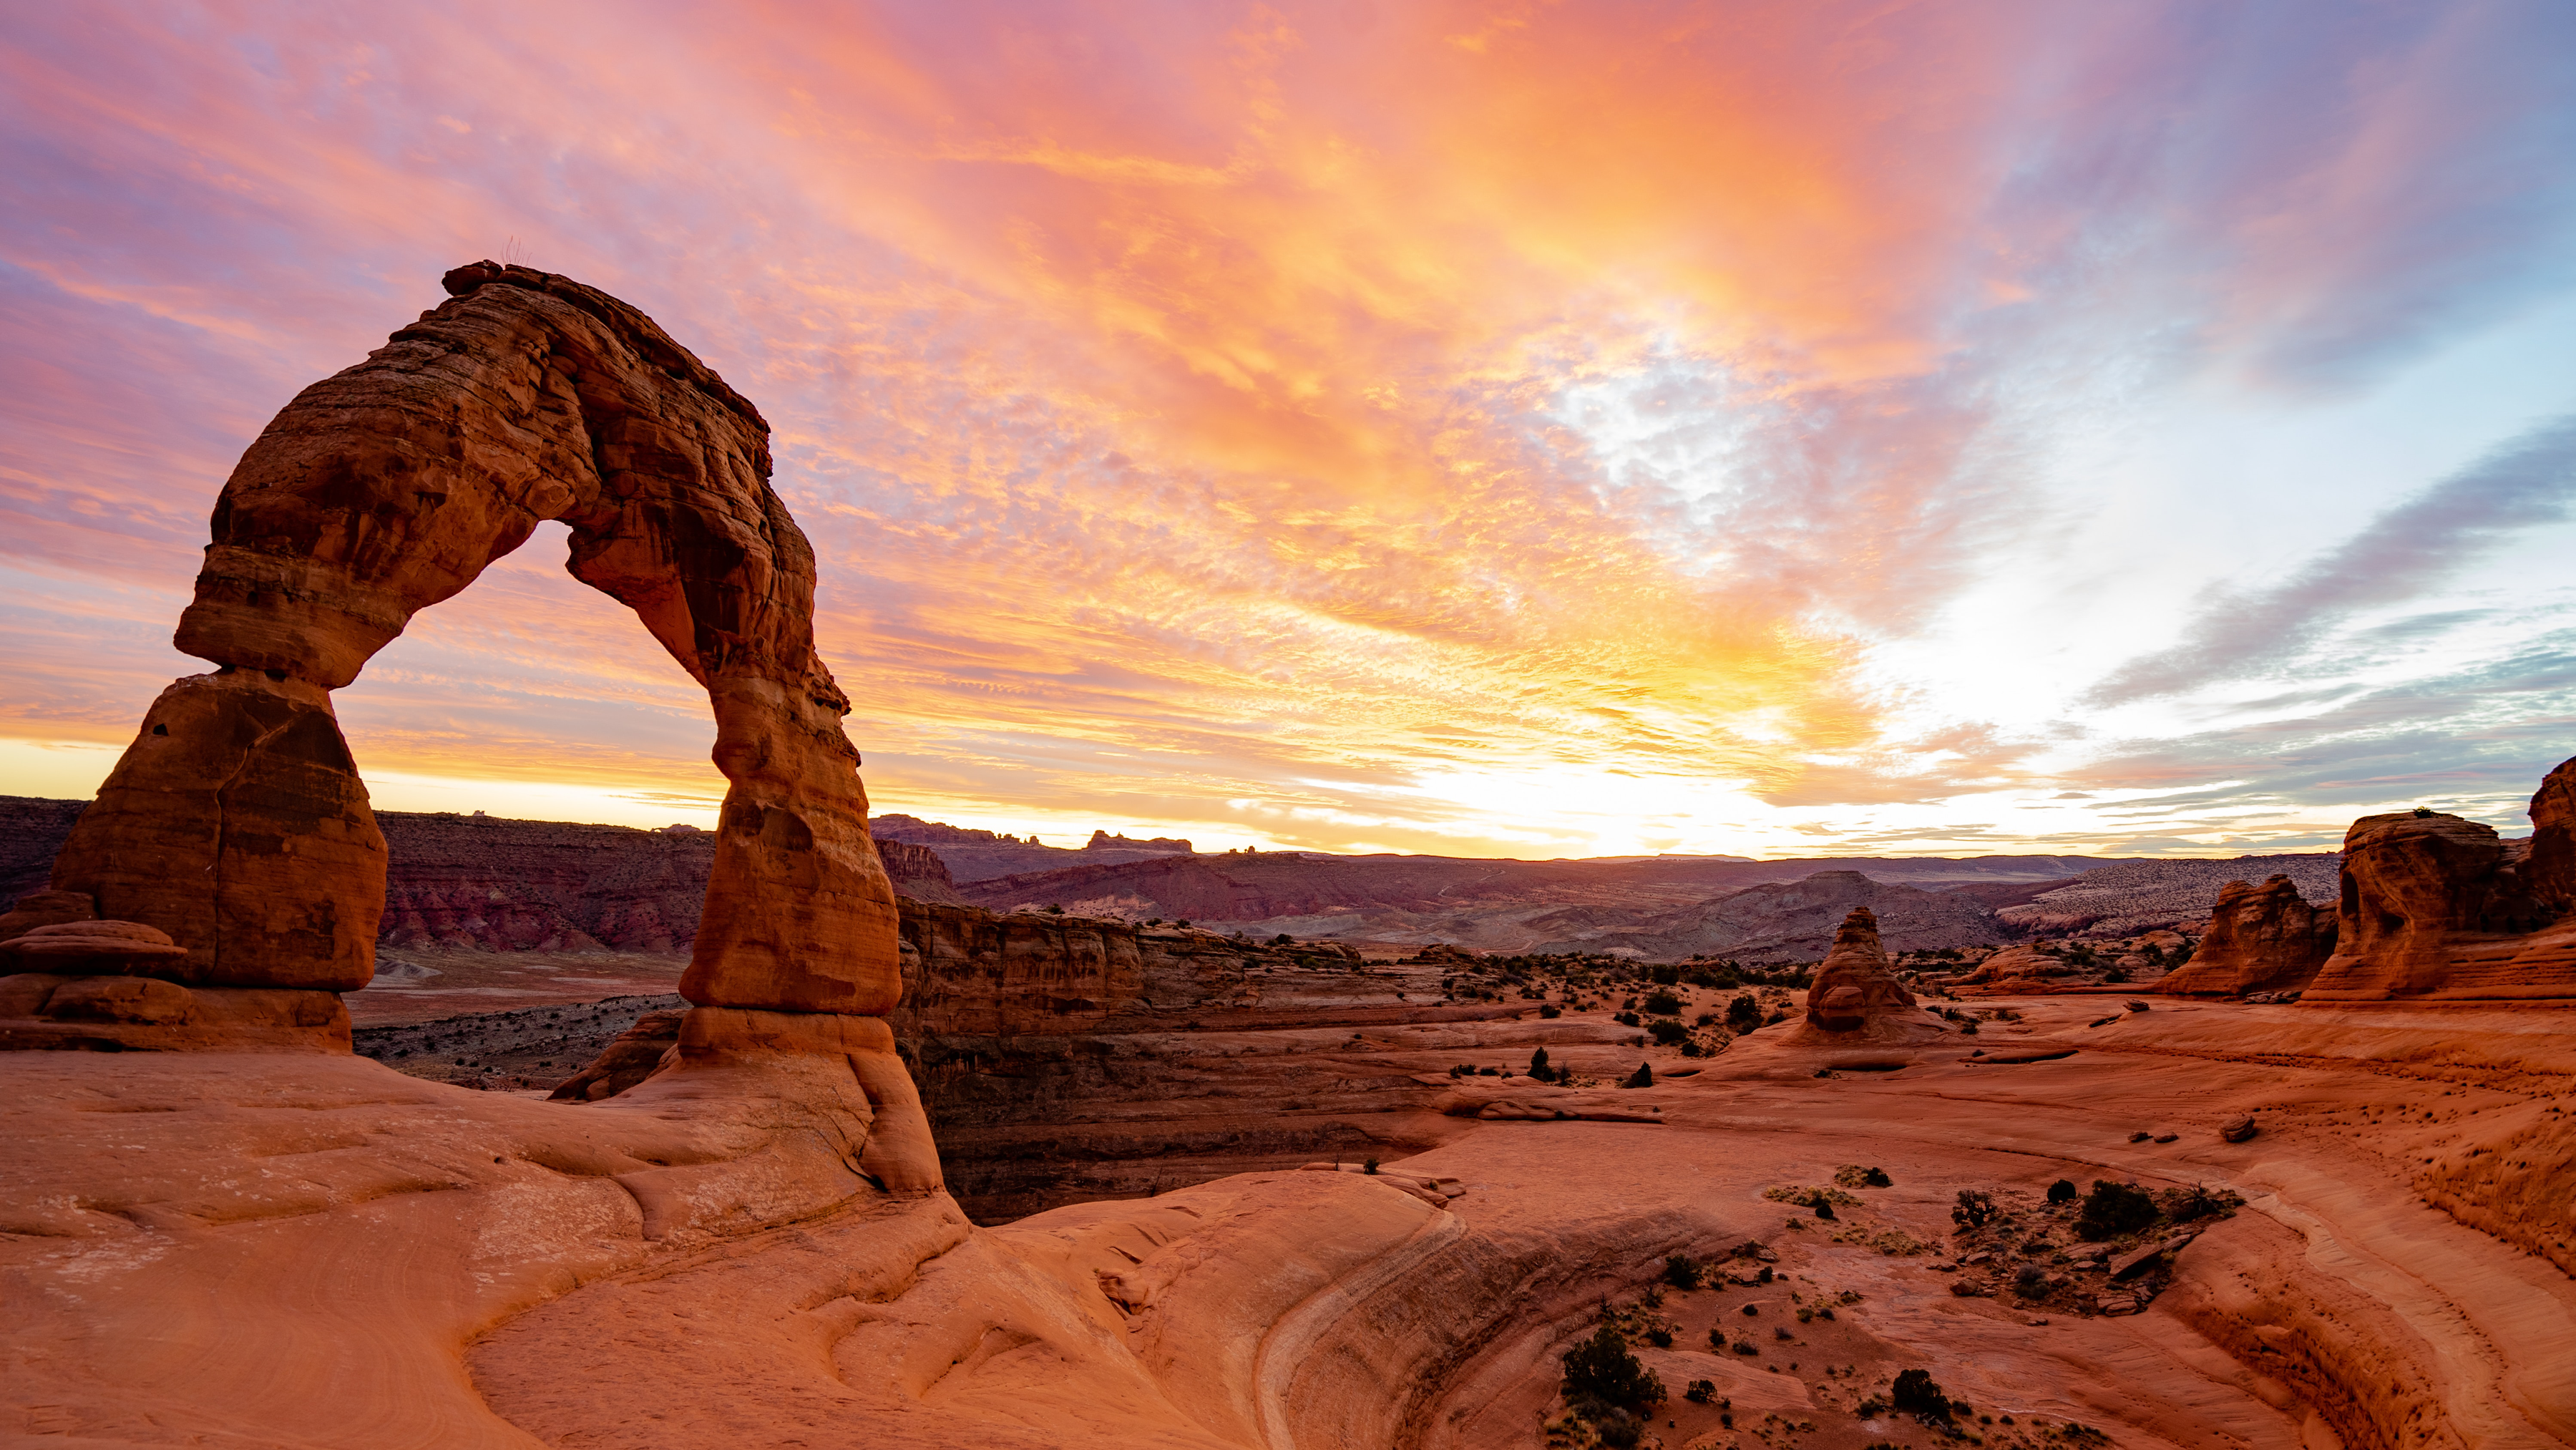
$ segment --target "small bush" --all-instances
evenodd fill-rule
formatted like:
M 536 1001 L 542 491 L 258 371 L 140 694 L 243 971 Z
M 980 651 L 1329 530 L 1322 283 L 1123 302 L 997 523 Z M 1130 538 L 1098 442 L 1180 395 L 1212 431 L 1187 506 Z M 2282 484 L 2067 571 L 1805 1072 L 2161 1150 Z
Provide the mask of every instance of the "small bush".
M 2043 1298 L 2049 1291 L 2046 1274 L 2038 1266 L 2026 1264 L 2017 1271 L 2014 1281 L 2015 1292 L 2025 1298 Z
M 1892 1180 L 1881 1168 L 1856 1165 L 1845 1165 L 1837 1170 L 1834 1181 L 1838 1186 L 1846 1188 L 1873 1187 L 1892 1187 Z
M 1559 1006 L 1552 1004 L 1542 1004 L 1539 1009 L 1539 1014 L 1542 1019 L 1554 1019 L 1562 1016 L 1562 1010 Z
M 2047 1191 L 2047 1201 L 2053 1205 L 2074 1201 L 2079 1197 L 2079 1191 L 2071 1180 L 2061 1179 L 2053 1183 Z
M 1729 1003 L 1726 1014 L 1726 1021 L 1730 1030 L 1741 1033 L 1754 1031 L 1762 1025 L 1762 1012 L 1755 998 L 1748 993 L 1736 997 Z
M 1696 1290 L 1705 1283 L 1705 1269 L 1699 1260 L 1687 1255 L 1673 1255 L 1667 1257 L 1662 1276 L 1665 1283 L 1682 1290 Z
M 1646 1331 L 1648 1339 L 1655 1347 L 1668 1349 L 1672 1346 L 1674 1336 L 1668 1327 L 1658 1325 Z
M 1820 1195 L 1813 1202 L 1813 1209 L 1816 1218 L 1829 1221 L 1834 1220 L 1836 1215 L 1831 1201 Z
M 1893 1409 L 1927 1419 L 1948 1417 L 1951 1403 L 1942 1389 L 1923 1368 L 1904 1370 L 1896 1378 L 1890 1392 L 1890 1401 Z
M 1670 1046 L 1688 1039 L 1690 1030 L 1674 1018 L 1658 1018 L 1647 1024 L 1648 1032 L 1658 1044 Z
M 1642 1026 L 1642 1020 L 1636 1011 L 1623 1011 L 1615 1015 L 1614 1021 L 1622 1025 L 1633 1027 Z
M 1530 1059 L 1529 1074 L 1544 1081 L 1550 1069 L 1550 1059 L 1545 1047 L 1535 1049 Z
M 2161 1195 L 2159 1200 L 2163 1215 L 2177 1223 L 2189 1222 L 2223 1213 L 2240 1204 L 2242 1200 L 2232 1193 L 2213 1193 L 2201 1184 L 2190 1188 L 2168 1190 Z
M 1594 1428 L 1600 1444 L 1610 1450 L 1632 1450 L 1641 1443 L 1643 1436 L 1643 1423 L 1634 1416 L 1613 1412 L 1594 1422 Z
M 1995 1217 L 1996 1210 L 1990 1194 L 1961 1189 L 1951 1213 L 1954 1223 L 1969 1230 L 1981 1228 Z
M 1380 1160 L 1373 1157 L 1364 1160 L 1363 1173 L 1369 1175 L 1375 1175 L 1379 1172 Z
M 1293 945 L 1296 939 L 1292 936 L 1284 933 L 1275 935 L 1270 944 L 1277 946 Z
M 1741 1339 L 1734 1342 L 1732 1346 L 1733 1352 L 1739 1355 L 1750 1356 L 1758 1356 L 1760 1352 L 1757 1346 L 1748 1339 Z
M 1587 1397 L 1613 1407 L 1641 1408 L 1664 1400 L 1666 1392 L 1659 1378 L 1640 1364 L 1615 1326 L 1604 1324 L 1588 1339 L 1563 1355 L 1563 1392 L 1569 1401 Z
M 2159 1215 L 2158 1204 L 2149 1193 L 2135 1185 L 2096 1180 L 2079 1213 L 2074 1225 L 2076 1235 L 2089 1241 L 2097 1241 L 2140 1231 L 2152 1225 Z
M 1641 1005 L 1641 1010 L 1650 1015 L 1667 1016 L 1677 1016 L 1683 1009 L 1684 1005 L 1680 998 L 1668 991 L 1659 990 L 1646 997 Z
M 1716 1388 L 1712 1380 L 1701 1379 L 1689 1381 L 1684 1398 L 1690 1402 L 1704 1404 L 1712 1402 L 1716 1397 Z

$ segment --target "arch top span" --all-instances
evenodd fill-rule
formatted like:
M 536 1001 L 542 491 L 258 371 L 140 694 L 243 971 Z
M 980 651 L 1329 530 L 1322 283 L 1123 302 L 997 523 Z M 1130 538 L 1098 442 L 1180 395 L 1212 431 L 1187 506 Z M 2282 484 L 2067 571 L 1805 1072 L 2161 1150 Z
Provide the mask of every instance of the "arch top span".
M 850 704 L 813 647 L 814 551 L 770 485 L 769 427 L 753 405 L 637 308 L 566 277 L 484 261 L 446 273 L 448 300 L 397 331 L 361 364 L 305 388 L 256 438 L 227 481 L 214 509 L 205 561 L 173 642 L 219 668 L 166 690 L 57 861 L 54 885 L 94 896 L 101 915 L 155 925 L 190 952 L 166 974 L 204 984 L 356 989 L 369 979 L 384 887 L 384 847 L 328 701 L 422 609 L 456 594 L 550 518 L 569 526 L 572 575 L 624 603 L 708 692 L 718 727 L 714 761 L 729 781 L 706 908 L 683 993 L 700 1005 L 876 1015 L 900 994 L 893 892 L 869 839 L 857 756 L 839 725 Z

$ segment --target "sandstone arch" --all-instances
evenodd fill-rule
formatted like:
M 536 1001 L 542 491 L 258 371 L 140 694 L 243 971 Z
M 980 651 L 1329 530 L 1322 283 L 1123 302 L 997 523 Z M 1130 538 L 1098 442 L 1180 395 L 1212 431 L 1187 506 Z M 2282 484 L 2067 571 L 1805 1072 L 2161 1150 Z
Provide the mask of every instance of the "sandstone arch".
M 571 527 L 573 575 L 626 604 L 708 692 L 719 730 L 713 758 L 729 782 L 705 912 L 682 993 L 698 1005 L 871 1015 L 891 1010 L 900 994 L 895 897 L 869 838 L 857 756 L 838 724 L 850 706 L 812 646 L 813 551 L 769 483 L 768 427 L 756 409 L 635 307 L 563 277 L 485 261 L 446 274 L 449 301 L 398 331 L 363 363 L 304 389 L 243 455 L 215 506 L 205 564 L 174 641 L 217 671 L 177 681 L 164 693 L 57 859 L 53 885 L 94 898 L 99 915 L 161 928 L 189 953 L 149 973 L 192 984 L 352 990 L 368 982 L 385 882 L 384 846 L 329 701 L 419 610 L 454 595 L 551 518 Z

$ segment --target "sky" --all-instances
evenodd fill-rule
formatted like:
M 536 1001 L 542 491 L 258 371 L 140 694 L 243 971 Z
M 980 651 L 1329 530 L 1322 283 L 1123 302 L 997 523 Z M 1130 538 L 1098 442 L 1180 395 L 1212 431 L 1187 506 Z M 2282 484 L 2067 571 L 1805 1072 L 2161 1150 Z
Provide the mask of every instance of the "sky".
M 1900 3 L 796 3 L 0 4 L 0 794 L 87 796 L 167 680 L 205 668 L 169 646 L 223 478 L 275 410 L 441 299 L 440 273 L 484 256 L 567 274 L 636 303 L 759 405 L 775 427 L 776 484 L 820 553 L 819 627 L 874 807 L 1078 845 L 1094 827 L 1230 847 L 1545 857 L 1654 853 L 2211 855 L 2332 848 L 2355 815 L 2429 804 L 2520 834 L 2538 777 L 2576 748 L 2576 6 L 2531 3 Z M 567 577 L 554 525 L 386 648 L 336 704 L 379 809 L 711 825 L 720 790 L 704 696 L 622 609 Z

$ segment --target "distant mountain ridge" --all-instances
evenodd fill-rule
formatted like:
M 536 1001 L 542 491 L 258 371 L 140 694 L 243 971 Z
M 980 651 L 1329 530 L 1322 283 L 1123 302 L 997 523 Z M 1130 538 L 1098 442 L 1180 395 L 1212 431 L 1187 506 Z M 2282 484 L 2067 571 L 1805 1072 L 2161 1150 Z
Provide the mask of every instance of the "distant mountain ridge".
M 1079 851 L 895 814 L 870 821 L 897 891 L 924 901 L 1146 920 L 1186 920 L 1222 930 L 1402 947 L 1439 941 L 1490 952 L 1600 951 L 1665 960 L 1712 952 L 1749 961 L 1819 956 L 1850 905 L 1871 904 L 1896 950 L 1986 945 L 2034 934 L 2115 936 L 2206 919 L 2224 881 L 2289 874 L 2309 901 L 2333 900 L 2340 858 L 2330 853 L 2235 858 L 2094 858 L 2058 855 L 1763 860 L 1681 855 L 1545 860 L 1248 851 L 1198 855 L 1180 838 L 1136 840 L 1100 831 Z M 693 940 L 714 844 L 712 833 L 383 811 L 391 869 L 383 940 L 390 946 L 684 952 Z M 0 796 L 0 904 L 45 885 L 52 857 L 85 802 Z

